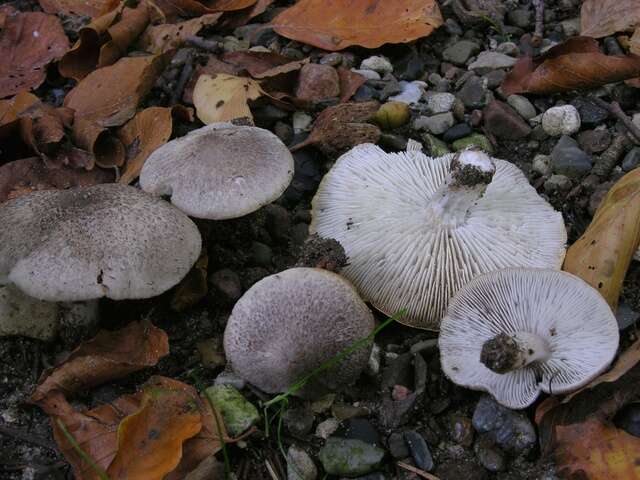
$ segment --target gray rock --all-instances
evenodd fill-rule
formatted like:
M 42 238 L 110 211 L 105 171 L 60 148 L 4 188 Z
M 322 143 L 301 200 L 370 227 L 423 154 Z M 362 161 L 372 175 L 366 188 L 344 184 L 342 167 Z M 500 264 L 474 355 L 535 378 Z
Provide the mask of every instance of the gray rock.
M 381 78 L 380 74 L 373 70 L 367 69 L 352 69 L 351 71 L 355 73 L 359 74 L 366 78 L 368 80 L 380 80 Z
M 325 55 L 319 60 L 319 63 L 324 65 L 337 66 L 341 64 L 343 59 L 342 54 L 341 54 L 337 52 L 333 52 Z
M 475 76 L 470 76 L 465 82 L 461 89 L 457 92 L 456 96 L 461 100 L 466 108 L 471 109 L 482 108 L 487 104 L 488 90 L 487 81 Z
M 325 420 L 319 424 L 316 429 L 315 435 L 320 438 L 325 439 L 329 438 L 339 427 L 339 421 L 334 418 L 330 418 Z
M 506 464 L 504 454 L 498 449 L 493 446 L 490 440 L 488 441 L 481 439 L 474 444 L 474 450 L 479 463 L 486 469 L 492 472 L 497 472 L 505 470 Z
M 435 93 L 428 96 L 427 101 L 427 109 L 430 114 L 437 114 L 449 112 L 453 110 L 454 105 L 456 101 L 456 97 L 450 93 Z
M 524 414 L 509 409 L 499 404 L 491 397 L 487 395 L 483 395 L 475 408 L 472 419 L 473 426 L 479 433 L 488 433 L 499 447 L 509 452 L 516 454 L 523 453 L 528 451 L 536 445 L 536 432 L 534 427 L 529 420 Z
M 537 115 L 535 108 L 531 102 L 525 97 L 520 95 L 514 94 L 507 97 L 507 103 L 517 111 L 520 116 L 527 120 L 531 119 Z
M 303 408 L 290 408 L 285 411 L 283 415 L 283 423 L 287 430 L 293 435 L 298 437 L 302 437 L 308 434 L 311 430 L 315 419 L 313 414 L 310 410 Z
M 461 36 L 463 33 L 462 27 L 455 20 L 451 18 L 447 18 L 445 22 L 445 28 L 448 33 L 452 35 Z
M 409 448 L 405 441 L 404 434 L 400 432 L 393 432 L 389 437 L 387 441 L 387 445 L 390 452 L 393 457 L 397 459 L 402 459 L 408 457 L 410 453 Z
M 517 44 L 513 42 L 503 42 L 497 46 L 496 51 L 500 53 L 514 57 L 519 57 L 520 50 Z
M 334 437 L 330 437 L 319 452 L 319 457 L 324 469 L 328 474 L 335 475 L 342 475 L 350 477 L 354 476 L 363 475 L 370 473 L 380 466 L 385 453 L 383 449 L 356 439 L 346 439 Z
M 460 123 L 450 128 L 444 133 L 443 138 L 444 142 L 450 143 L 454 141 L 467 136 L 473 133 L 473 130 L 469 124 L 465 123 Z
M 461 40 L 452 45 L 444 50 L 442 54 L 443 60 L 458 65 L 464 65 L 470 57 L 480 51 L 480 47 L 477 43 L 467 40 Z
M 455 124 L 455 120 L 451 112 L 434 115 L 429 117 L 423 116 L 419 117 L 414 121 L 413 128 L 416 130 L 425 130 L 439 136 Z
M 287 480 L 315 480 L 318 474 L 317 469 L 313 461 L 306 451 L 292 444 L 287 451 Z
M 640 147 L 633 147 L 625 156 L 622 162 L 622 167 L 623 171 L 628 172 L 636 168 L 640 165 Z
M 551 157 L 547 155 L 537 154 L 534 158 L 532 162 L 532 170 L 542 176 L 547 176 L 551 175 L 552 171 Z
M 415 464 L 419 468 L 427 472 L 432 470 L 434 466 L 434 463 L 432 455 L 424 438 L 417 432 L 412 430 L 404 433 L 404 438 L 408 446 Z
M 565 175 L 571 178 L 578 177 L 589 172 L 592 167 L 592 158 L 586 153 L 580 149 L 576 141 L 569 136 L 563 135 L 551 152 L 551 160 L 554 173 Z
M 482 76 L 482 79 L 487 81 L 487 88 L 491 89 L 495 89 L 499 87 L 502 83 L 507 74 L 505 70 L 498 69 L 500 70 L 494 70 L 489 72 Z
M 589 99 L 584 97 L 577 97 L 570 102 L 578 111 L 582 125 L 591 125 L 595 126 L 603 123 L 609 116 L 609 112 Z
M 570 179 L 564 175 L 552 175 L 545 181 L 544 186 L 545 192 L 550 194 L 569 191 L 572 185 Z
M 382 56 L 371 56 L 362 61 L 360 68 L 365 69 L 372 70 L 382 75 L 393 72 L 393 66 L 390 61 L 386 58 Z
M 494 51 L 484 51 L 479 54 L 476 60 L 469 65 L 469 70 L 479 71 L 479 73 L 485 73 L 489 71 L 504 68 L 510 68 L 518 61 L 513 57 Z
M 533 14 L 532 10 L 526 9 L 514 9 L 509 11 L 508 11 L 506 16 L 509 23 L 517 27 L 525 29 L 531 25 L 533 20 Z
M 577 137 L 578 144 L 586 153 L 590 154 L 603 152 L 611 143 L 611 135 L 607 129 L 596 129 L 594 130 L 587 130 L 579 133 Z
M 543 114 L 542 121 L 542 126 L 544 130 L 548 135 L 552 136 L 571 135 L 579 130 L 581 125 L 581 120 L 578 110 L 572 105 L 564 105 L 562 106 L 552 107 Z

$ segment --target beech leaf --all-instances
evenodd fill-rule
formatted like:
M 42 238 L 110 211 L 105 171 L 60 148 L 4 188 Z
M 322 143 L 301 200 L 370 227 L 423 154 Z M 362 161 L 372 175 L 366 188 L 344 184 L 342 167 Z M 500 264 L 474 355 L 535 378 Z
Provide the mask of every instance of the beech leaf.
M 197 81 L 193 93 L 193 102 L 199 119 L 206 124 L 229 121 L 239 118 L 253 118 L 247 101 L 258 99 L 265 93 L 255 80 L 220 73 L 213 75 L 201 75 Z
M 640 3 L 636 0 L 585 0 L 582 5 L 580 18 L 581 26 L 581 35 L 590 37 L 599 38 L 611 35 L 618 32 L 633 31 L 636 27 L 640 25 Z

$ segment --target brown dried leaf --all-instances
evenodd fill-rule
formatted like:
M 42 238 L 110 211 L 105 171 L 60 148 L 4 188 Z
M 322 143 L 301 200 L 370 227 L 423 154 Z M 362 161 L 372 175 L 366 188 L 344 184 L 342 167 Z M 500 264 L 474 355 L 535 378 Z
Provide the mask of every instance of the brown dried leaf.
M 116 166 L 120 167 L 124 164 L 125 156 L 125 148 L 121 141 L 106 128 L 98 126 L 90 120 L 80 117 L 75 119 L 73 126 L 72 138 L 75 145 L 80 148 L 86 151 L 92 152 L 97 165 L 104 168 L 108 168 Z
M 640 169 L 635 169 L 625 175 L 611 188 L 596 212 L 591 223 L 585 232 L 568 250 L 564 262 L 563 269 L 580 277 L 600 292 L 615 312 L 619 296 L 627 270 L 640 242 Z
M 61 58 L 69 47 L 68 39 L 64 32 L 60 20 L 55 16 L 39 12 L 16 12 L 6 16 L 4 26 L 0 32 L 0 56 L 2 60 L 0 64 L 0 98 L 11 96 L 16 94 L 22 90 L 28 90 L 40 86 L 46 77 L 46 68 L 48 64 Z
M 60 168 L 47 168 L 39 157 L 31 157 L 10 162 L 0 166 L 0 203 L 34 191 L 72 188 L 89 186 L 104 183 L 110 183 L 114 181 L 114 172 L 100 169 L 87 170 L 64 166 Z
M 386 43 L 406 43 L 431 34 L 433 30 L 443 24 L 443 18 L 435 0 L 422 0 L 388 1 L 382 2 L 367 0 L 333 0 L 329 6 L 325 0 L 301 0 L 273 19 L 272 26 L 277 33 L 285 37 L 315 46 L 326 50 L 335 51 L 354 45 L 370 48 L 377 48 Z
M 150 53 L 163 53 L 183 45 L 187 37 L 196 35 L 205 27 L 216 24 L 222 13 L 214 13 L 200 16 L 200 17 L 174 24 L 163 24 L 155 26 L 148 26 L 138 41 L 138 45 L 141 49 Z
M 220 25 L 225 28 L 235 28 L 247 24 L 250 20 L 266 11 L 266 9 L 276 0 L 258 0 L 254 5 L 241 10 L 225 13 Z
M 364 76 L 343 67 L 337 69 L 340 82 L 340 103 L 347 102 L 367 80 Z
M 166 475 L 177 467 L 182 457 L 183 442 L 195 436 L 202 428 L 201 414 L 198 404 L 199 398 L 196 390 L 186 384 L 162 377 L 154 377 L 145 387 L 139 410 L 123 419 L 118 428 L 118 445 L 117 452 L 107 471 L 108 476 L 113 480 L 162 480 Z
M 640 3 L 636 0 L 585 0 L 581 8 L 581 14 L 580 18 L 581 24 L 581 35 L 589 37 L 600 38 L 619 32 L 632 31 L 640 24 Z
M 96 17 L 112 10 L 117 7 L 119 0 L 93 0 L 89 1 L 85 0 L 39 0 L 40 5 L 46 13 L 56 14 L 61 13 L 68 15 L 81 15 L 91 17 Z
M 221 58 L 221 60 L 249 73 L 250 76 L 256 79 L 263 79 L 300 70 L 301 67 L 309 62 L 309 58 L 293 61 L 289 58 L 274 52 L 239 51 L 226 53 Z
M 162 12 L 170 23 L 179 17 L 194 17 L 206 14 L 220 12 L 241 10 L 251 7 L 257 0 L 211 0 L 207 1 L 191 0 L 155 0 L 155 4 Z
M 92 339 L 82 344 L 72 352 L 66 360 L 51 371 L 45 372 L 37 388 L 30 398 L 30 402 L 39 404 L 53 391 L 58 391 L 68 395 L 76 392 L 82 391 L 110 380 L 121 378 L 131 373 L 156 364 L 159 359 L 169 352 L 168 337 L 164 331 L 152 325 L 148 320 L 134 322 L 117 331 L 101 331 Z
M 33 105 L 40 103 L 40 99 L 36 96 L 26 91 L 22 91 L 10 99 L 4 100 L 0 100 L 0 127 L 6 127 L 12 125 L 17 125 L 20 113 L 26 110 Z M 2 132 L 5 130 L 0 130 L 0 138 L 2 138 Z
M 222 74 L 211 75 L 201 75 L 196 83 L 193 94 L 193 100 L 198 118 L 205 124 L 228 121 L 244 117 L 253 118 L 247 101 L 257 99 L 265 93 L 257 82 L 251 79 Z
M 152 87 L 164 68 L 168 58 L 167 54 L 162 54 L 142 57 L 126 57 L 119 60 L 113 65 L 96 70 L 79 82 L 77 86 L 70 91 L 65 98 L 64 105 L 76 111 L 76 119 L 82 118 L 103 127 L 119 126 L 123 124 L 134 116 L 139 103 Z
M 630 39 L 629 46 L 631 54 L 640 55 L 640 27 L 636 29 L 634 33 Z
M 379 103 L 374 101 L 355 103 L 344 103 L 327 108 L 319 115 L 314 123 L 312 131 L 305 141 L 292 147 L 291 151 L 295 151 L 310 145 L 314 146 L 329 156 L 337 156 L 359 144 L 368 142 L 376 143 L 381 133 L 377 126 L 364 122 L 371 121 L 379 108 Z
M 79 31 L 79 39 L 73 47 L 64 55 L 59 64 L 59 70 L 62 76 L 80 80 L 96 69 L 113 64 L 126 53 L 127 49 L 146 28 L 151 18 L 152 9 L 146 1 L 142 1 L 134 8 L 126 7 L 124 2 L 117 8 L 96 19 Z
M 151 107 L 137 113 L 135 117 L 118 130 L 117 134 L 126 149 L 126 165 L 119 182 L 125 184 L 130 183 L 137 178 L 146 160 L 151 153 L 169 140 L 173 127 L 173 114 L 186 121 L 193 121 L 193 111 L 182 106 L 175 106 L 170 108 L 160 107 Z
M 588 37 L 574 37 L 561 44 L 551 48 L 545 54 L 534 58 L 527 56 L 520 58 L 512 70 L 502 83 L 502 89 L 508 95 L 518 93 L 532 93 L 543 94 L 561 92 L 584 88 L 591 88 L 640 76 L 640 56 L 633 55 L 623 56 L 609 56 L 601 53 L 596 40 Z

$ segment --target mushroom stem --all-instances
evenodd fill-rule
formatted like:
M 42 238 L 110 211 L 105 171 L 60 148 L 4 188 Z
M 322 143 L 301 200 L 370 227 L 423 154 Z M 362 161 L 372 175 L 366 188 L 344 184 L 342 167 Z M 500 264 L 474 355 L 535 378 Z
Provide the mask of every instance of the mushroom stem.
M 542 338 L 536 334 L 525 332 L 519 332 L 513 335 L 501 333 L 488 340 L 483 344 L 480 357 L 480 361 L 488 368 L 496 373 L 503 374 L 526 366 L 533 362 L 539 361 L 543 361 L 549 358 L 550 354 L 548 343 Z
M 445 226 L 457 227 L 465 222 L 469 210 L 484 194 L 487 187 L 492 180 L 495 170 L 495 164 L 489 156 L 479 150 L 465 150 L 455 155 L 451 163 L 450 171 L 445 181 L 432 198 L 428 207 L 429 216 L 439 219 L 440 223 Z

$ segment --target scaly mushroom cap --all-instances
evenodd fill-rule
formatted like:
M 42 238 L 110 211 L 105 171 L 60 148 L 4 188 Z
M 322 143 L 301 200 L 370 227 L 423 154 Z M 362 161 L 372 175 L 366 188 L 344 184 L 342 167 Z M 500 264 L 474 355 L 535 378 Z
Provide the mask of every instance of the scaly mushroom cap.
M 74 301 L 108 297 L 113 299 L 144 298 L 155 296 L 171 288 L 183 278 L 198 258 L 201 247 L 201 238 L 197 228 L 188 217 L 165 201 L 146 194 L 136 188 L 118 184 L 104 184 L 86 188 L 58 191 L 43 191 L 30 193 L 0 205 L 0 284 L 12 283 L 31 297 L 49 301 Z
M 520 170 L 509 162 L 493 159 L 478 151 L 467 151 L 436 158 L 427 157 L 412 146 L 409 151 L 389 154 L 372 144 L 362 144 L 340 157 L 324 178 L 313 201 L 311 232 L 327 238 L 335 238 L 345 249 L 349 264 L 342 272 L 375 307 L 389 315 L 406 308 L 408 312 L 400 321 L 414 327 L 437 330 L 450 298 L 471 279 L 481 273 L 512 266 L 560 268 L 565 252 L 566 232 L 562 216 L 537 194 Z
M 470 388 L 489 392 L 503 405 L 516 409 L 524 408 L 533 403 L 541 391 L 558 394 L 577 389 L 586 384 L 606 369 L 616 354 L 619 338 L 617 322 L 609 306 L 600 294 L 583 280 L 566 272 L 542 269 L 510 268 L 482 275 L 474 279 L 461 289 L 451 302 L 441 325 L 439 344 L 443 371 L 455 383 Z
M 143 190 L 156 195 L 170 195 L 172 203 L 190 216 L 217 220 L 241 217 L 279 198 L 291 181 L 294 169 L 293 156 L 277 136 L 267 130 L 255 127 L 233 125 L 229 123 L 215 123 L 193 131 L 185 136 L 169 142 L 153 152 L 146 161 L 140 175 L 140 185 Z
M 369 335 L 374 327 L 373 316 L 350 283 L 337 274 L 322 269 L 302 267 L 289 269 L 264 278 L 252 286 L 235 305 L 227 324 L 224 336 L 225 353 L 234 371 L 241 377 L 266 392 L 272 393 L 284 391 L 298 380 L 355 342 Z M 304 396 L 314 396 L 335 389 L 355 381 L 367 363 L 371 346 L 355 351 L 338 365 L 323 373 L 305 387 Z

